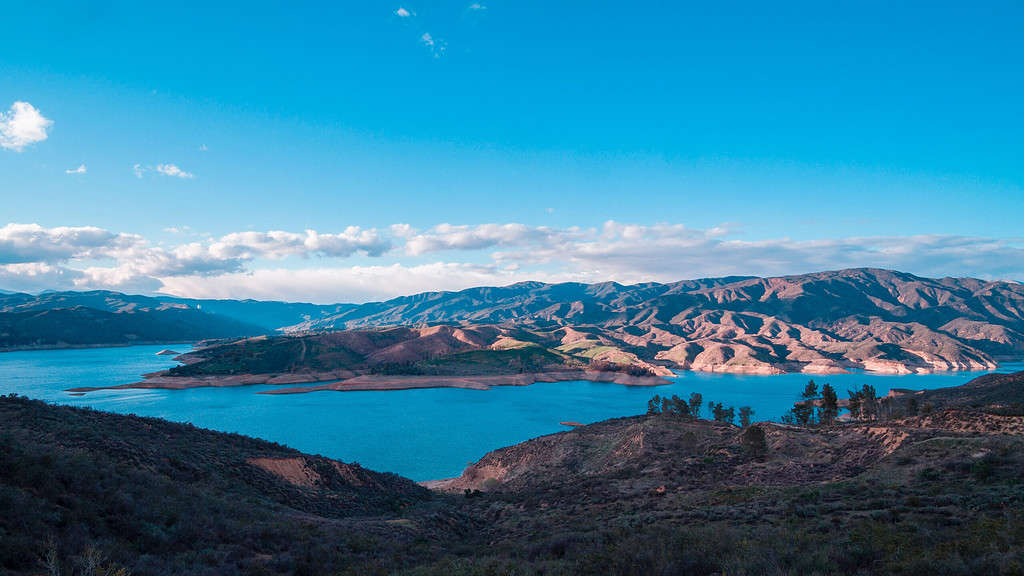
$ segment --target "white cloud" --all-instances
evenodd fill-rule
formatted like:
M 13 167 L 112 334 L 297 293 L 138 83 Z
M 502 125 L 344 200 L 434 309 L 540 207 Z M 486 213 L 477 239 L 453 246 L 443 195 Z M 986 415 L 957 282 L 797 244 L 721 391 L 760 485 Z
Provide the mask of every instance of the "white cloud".
M 39 111 L 28 102 L 16 101 L 11 106 L 8 112 L 0 112 L 0 147 L 20 152 L 28 145 L 46 140 L 48 136 L 47 130 L 53 125 L 53 121 L 44 117 Z
M 5 289 L 14 291 L 35 292 L 47 289 L 62 290 L 74 288 L 74 280 L 81 276 L 80 272 L 59 266 L 43 263 L 35 262 L 31 263 L 0 264 L 0 285 Z
M 397 17 L 406 18 L 412 17 L 413 13 L 403 7 L 399 7 L 394 13 Z
M 174 164 L 160 164 L 156 166 L 155 171 L 163 175 L 173 177 L 185 179 L 193 179 L 195 176 L 191 173 L 183 170 Z
M 74 169 L 69 169 L 65 170 L 65 174 L 84 174 L 87 172 L 87 168 L 85 164 L 81 164 L 80 166 Z
M 182 276 L 164 279 L 163 292 L 174 295 L 185 295 L 204 298 L 234 298 L 279 299 L 285 294 L 290 300 L 324 303 L 373 301 L 430 290 L 458 290 L 480 285 L 503 285 L 526 280 L 540 280 L 556 282 L 587 280 L 586 276 L 570 272 L 544 273 L 507 270 L 491 265 L 479 265 L 451 262 L 435 262 L 427 264 L 412 266 L 397 264 L 382 266 L 360 266 L 333 268 L 287 269 L 263 269 L 211 278 L 187 277 Z
M 472 226 L 456 226 L 449 224 L 440 224 L 429 231 L 421 234 L 408 233 L 406 237 L 405 252 L 411 255 L 418 255 L 446 250 L 477 250 L 497 246 L 525 245 L 539 243 L 555 247 L 568 239 L 579 236 L 580 232 L 579 228 L 557 229 L 546 227 L 532 227 L 516 223 L 506 224 L 487 224 Z
M 852 267 L 887 267 L 927 276 L 974 276 L 990 279 L 1024 279 L 1024 239 L 936 235 L 839 238 L 799 241 L 784 238 L 751 240 L 740 237 L 730 225 L 703 230 L 670 223 L 643 225 L 609 221 L 595 228 L 530 226 L 518 223 L 467 225 L 441 224 L 421 231 L 402 223 L 383 229 L 348 227 L 338 232 L 245 231 L 167 246 L 153 244 L 143 237 L 86 226 L 45 228 L 37 224 L 8 224 L 0 229 L 0 288 L 31 289 L 78 287 L 170 292 L 183 295 L 326 301 L 360 301 L 433 290 L 504 284 L 524 280 L 595 282 L 609 280 L 628 283 L 734 275 L 770 276 Z M 327 259 L 358 256 L 387 258 L 381 265 L 339 266 L 326 264 Z M 460 255 L 431 262 L 422 260 L 443 252 Z
M 476 2 L 469 5 L 467 9 L 471 11 L 483 11 L 487 10 L 487 6 L 481 3 L 476 3 Z
M 252 231 L 228 234 L 215 242 L 210 247 L 210 252 L 220 257 L 253 259 L 260 257 L 274 259 L 279 259 L 289 256 L 305 256 L 316 255 L 332 257 L 346 257 L 360 251 L 372 256 L 379 256 L 391 248 L 391 243 L 376 230 L 350 226 L 340 233 L 334 234 L 323 234 L 313 230 L 308 230 L 303 233 L 293 233 L 281 231 L 257 232 Z
M 140 164 L 134 164 L 132 168 L 134 175 L 139 179 L 143 178 L 145 170 Z
M 58 262 L 74 258 L 85 258 L 104 257 L 115 252 L 124 250 L 142 241 L 141 237 L 125 234 L 116 234 L 97 227 L 66 227 L 44 228 L 37 224 L 22 224 L 12 223 L 0 228 L 0 264 L 43 262 L 48 263 Z

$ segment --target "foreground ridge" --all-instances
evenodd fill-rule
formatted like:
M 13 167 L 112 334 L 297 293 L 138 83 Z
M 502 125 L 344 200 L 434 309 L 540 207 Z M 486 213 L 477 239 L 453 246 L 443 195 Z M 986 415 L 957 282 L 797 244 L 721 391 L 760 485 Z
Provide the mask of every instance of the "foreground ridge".
M 133 574 L 491 574 L 600 574 L 679 573 L 845 574 L 894 573 L 1013 574 L 1024 559 L 1024 487 L 1019 471 L 1024 465 L 1024 373 L 982 376 L 963 386 L 911 394 L 928 413 L 808 428 L 760 422 L 746 427 L 661 413 L 603 421 L 496 450 L 469 466 L 459 478 L 430 483 L 433 493 L 406 480 L 249 438 L 151 419 L 55 406 L 12 396 L 0 397 L 0 501 L 10 513 L 0 517 L 0 569 L 11 574 L 38 574 L 48 565 L 68 570 L 96 557 Z

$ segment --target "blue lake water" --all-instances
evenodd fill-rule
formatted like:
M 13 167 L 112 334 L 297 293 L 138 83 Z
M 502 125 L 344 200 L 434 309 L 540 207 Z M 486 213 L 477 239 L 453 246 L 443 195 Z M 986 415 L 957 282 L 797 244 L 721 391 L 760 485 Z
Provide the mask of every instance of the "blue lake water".
M 371 469 L 395 472 L 419 481 L 457 476 L 467 464 L 491 450 L 565 429 L 558 421 L 590 422 L 645 412 L 647 400 L 654 394 L 687 396 L 694 391 L 702 393 L 705 399 L 736 406 L 749 405 L 755 410 L 755 420 L 777 419 L 790 408 L 810 376 L 802 374 L 763 376 L 693 373 L 682 373 L 671 385 L 655 387 L 630 387 L 609 383 L 576 382 L 540 383 L 525 387 L 497 387 L 490 390 L 434 389 L 367 392 L 320 392 L 290 395 L 261 395 L 254 392 L 275 388 L 270 386 L 176 390 L 123 390 L 94 392 L 76 397 L 63 391 L 69 387 L 123 385 L 138 381 L 142 374 L 174 366 L 173 357 L 155 355 L 163 346 L 130 347 L 0 353 L 0 394 L 14 393 L 55 403 L 91 407 L 102 410 L 158 417 L 222 431 L 241 433 L 285 444 L 303 451 L 359 463 Z M 882 395 L 892 388 L 928 389 L 963 384 L 981 373 L 949 373 L 905 376 L 849 374 L 812 377 L 819 383 L 830 382 L 844 398 L 845 391 L 869 383 Z M 1004 366 L 999 371 L 1023 370 L 1024 363 Z

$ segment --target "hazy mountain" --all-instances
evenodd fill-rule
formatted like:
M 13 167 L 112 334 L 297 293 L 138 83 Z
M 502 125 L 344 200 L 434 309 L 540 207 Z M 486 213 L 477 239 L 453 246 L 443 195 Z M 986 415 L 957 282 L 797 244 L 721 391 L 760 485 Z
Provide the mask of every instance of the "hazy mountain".
M 172 309 L 190 308 L 236 320 L 268 330 L 303 322 L 316 320 L 324 316 L 339 314 L 356 306 L 352 304 L 321 305 L 270 301 L 190 299 L 164 296 L 154 297 L 124 294 L 112 291 L 97 290 L 93 291 L 78 291 L 44 292 L 38 295 L 22 293 L 0 293 L 0 312 L 18 312 L 44 310 L 59 308 L 85 307 L 110 312 L 157 311 Z
M 57 308 L 17 312 L 0 312 L 0 349 L 47 348 L 194 341 L 210 338 L 227 338 L 260 334 L 266 331 L 257 326 L 187 308 L 111 312 L 80 306 L 70 308 Z
M 570 329 L 556 345 L 567 345 L 576 340 L 613 347 L 648 361 L 682 369 L 761 373 L 784 371 L 832 372 L 849 368 L 891 372 L 989 369 L 998 362 L 1024 359 L 1024 284 L 966 278 L 931 279 L 893 271 L 873 269 L 853 269 L 773 278 L 733 277 L 635 285 L 525 282 L 503 287 L 482 287 L 453 292 L 428 292 L 375 303 L 319 305 L 295 303 L 132 296 L 106 291 L 0 295 L 0 312 L 23 312 L 80 306 L 113 313 L 160 312 L 184 308 L 208 314 L 201 319 L 245 323 L 249 332 L 234 324 L 233 335 L 249 335 L 280 329 L 290 332 L 324 331 L 386 326 L 435 324 L 512 326 L 547 332 L 560 328 Z M 225 334 L 222 329 L 201 336 L 211 338 Z

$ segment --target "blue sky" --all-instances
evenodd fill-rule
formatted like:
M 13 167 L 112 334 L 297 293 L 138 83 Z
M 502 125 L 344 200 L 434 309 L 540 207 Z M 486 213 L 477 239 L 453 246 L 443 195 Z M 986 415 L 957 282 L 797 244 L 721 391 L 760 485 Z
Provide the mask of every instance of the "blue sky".
M 1024 109 L 1021 105 L 1024 10 L 1019 3 L 849 3 L 844 5 L 739 3 L 461 2 L 285 4 L 281 3 L 146 5 L 135 3 L 6 3 L 0 45 L 0 106 L 10 127 L 16 101 L 29 104 L 45 120 L 45 139 L 10 140 L 0 153 L 0 288 L 93 287 L 197 295 L 360 301 L 412 291 L 521 280 L 664 280 L 731 273 L 780 274 L 856 265 L 899 267 L 922 274 L 1024 279 L 1020 220 L 1024 213 Z

